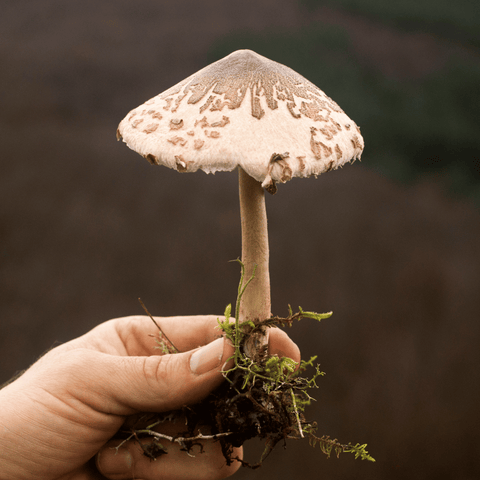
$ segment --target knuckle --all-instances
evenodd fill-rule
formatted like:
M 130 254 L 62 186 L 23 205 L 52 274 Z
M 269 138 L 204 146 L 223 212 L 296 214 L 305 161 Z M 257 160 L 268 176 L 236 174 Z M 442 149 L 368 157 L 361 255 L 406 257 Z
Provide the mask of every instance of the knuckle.
M 165 355 L 160 357 L 156 356 L 140 357 L 139 359 L 142 363 L 142 369 L 145 380 L 151 386 L 157 388 L 168 383 L 168 379 L 174 374 L 174 366 L 172 360 L 172 355 Z

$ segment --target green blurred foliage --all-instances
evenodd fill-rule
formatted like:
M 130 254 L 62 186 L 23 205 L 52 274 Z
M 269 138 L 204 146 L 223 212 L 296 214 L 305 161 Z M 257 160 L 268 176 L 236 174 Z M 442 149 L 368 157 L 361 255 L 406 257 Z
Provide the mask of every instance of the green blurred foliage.
M 480 47 L 480 31 L 479 27 L 480 5 L 478 1 L 474 0 L 403 0 L 390 2 L 383 0 L 301 0 L 302 4 L 312 10 L 321 6 L 330 6 L 336 8 L 341 8 L 350 12 L 374 18 L 386 24 L 409 31 L 419 31 L 431 33 L 439 37 L 453 39 L 462 43 Z
M 313 23 L 307 28 L 296 31 L 275 30 L 261 33 L 239 32 L 231 34 L 215 44 L 210 51 L 209 60 L 214 61 L 238 49 L 247 48 L 278 62 L 288 65 L 325 91 L 360 125 L 366 146 L 362 160 L 368 166 L 391 178 L 404 182 L 413 182 L 423 175 L 433 175 L 457 196 L 468 197 L 480 207 L 480 117 L 478 110 L 480 103 L 480 62 L 470 62 L 467 56 L 451 58 L 442 68 L 421 78 L 409 79 L 398 79 L 387 77 L 378 69 L 361 61 L 346 30 L 339 27 Z M 394 4 L 379 3 L 390 16 L 395 14 Z M 421 21 L 423 9 L 417 9 L 415 18 Z M 357 2 L 342 0 L 346 6 Z M 378 2 L 371 0 L 368 4 L 372 8 Z

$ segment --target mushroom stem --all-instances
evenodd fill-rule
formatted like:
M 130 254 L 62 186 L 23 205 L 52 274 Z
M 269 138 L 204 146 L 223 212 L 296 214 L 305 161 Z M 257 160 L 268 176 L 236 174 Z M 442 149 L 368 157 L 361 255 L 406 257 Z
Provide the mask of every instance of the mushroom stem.
M 267 221 L 264 190 L 260 183 L 246 173 L 243 169 L 239 166 L 239 191 L 242 239 L 242 262 L 245 267 L 245 279 L 249 279 L 252 275 L 256 264 L 255 276 L 243 294 L 240 306 L 239 318 L 241 322 L 248 321 L 264 320 L 271 316 L 271 304 L 269 266 L 269 253 Z M 249 341 L 245 347 L 246 353 L 252 359 L 255 353 L 259 353 L 262 347 L 269 342 L 265 331 Z

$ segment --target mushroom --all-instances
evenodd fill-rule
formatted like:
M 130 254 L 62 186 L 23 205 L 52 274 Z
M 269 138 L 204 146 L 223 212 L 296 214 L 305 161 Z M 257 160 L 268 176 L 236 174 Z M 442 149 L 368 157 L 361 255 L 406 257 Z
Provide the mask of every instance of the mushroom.
M 249 50 L 239 50 L 206 67 L 129 112 L 119 125 L 116 136 L 153 164 L 166 166 L 181 172 L 194 172 L 200 169 L 207 173 L 239 169 L 239 190 L 242 236 L 242 258 L 246 279 L 251 276 L 255 267 L 255 277 L 243 295 L 240 310 L 240 321 L 267 319 L 271 316 L 268 236 L 264 189 L 274 195 L 278 183 L 283 183 L 295 177 L 311 177 L 335 169 L 347 162 L 360 158 L 364 144 L 359 128 L 334 101 L 313 84 L 291 69 Z M 261 334 L 250 343 L 248 355 L 252 356 L 267 342 L 265 334 Z

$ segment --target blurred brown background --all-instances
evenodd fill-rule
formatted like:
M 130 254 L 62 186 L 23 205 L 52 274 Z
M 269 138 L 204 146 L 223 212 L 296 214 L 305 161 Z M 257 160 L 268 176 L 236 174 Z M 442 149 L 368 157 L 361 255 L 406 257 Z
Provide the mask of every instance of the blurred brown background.
M 319 422 L 319 431 L 344 441 L 366 443 L 377 464 L 344 458 L 328 460 L 304 443 L 290 443 L 285 451 L 279 446 L 259 471 L 240 470 L 236 478 L 401 479 L 473 479 L 479 477 L 480 331 L 480 216 L 479 27 L 471 2 L 419 1 L 384 2 L 265 0 L 222 1 L 12 0 L 1 3 L 0 36 L 0 383 L 33 362 L 46 348 L 77 336 L 110 317 L 142 313 L 138 297 L 157 315 L 222 313 L 227 303 L 234 302 L 239 274 L 237 265 L 227 262 L 240 256 L 240 227 L 236 173 L 186 175 L 152 166 L 115 139 L 116 126 L 129 110 L 211 62 L 238 48 L 249 48 L 292 67 L 325 90 L 361 127 L 367 144 L 362 161 L 314 179 L 292 181 L 280 187 L 276 196 L 267 198 L 271 248 L 273 313 L 286 314 L 287 302 L 311 311 L 334 311 L 334 316 L 319 325 L 305 320 L 289 331 L 307 357 L 316 353 L 326 375 L 322 380 L 309 416 Z

